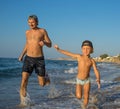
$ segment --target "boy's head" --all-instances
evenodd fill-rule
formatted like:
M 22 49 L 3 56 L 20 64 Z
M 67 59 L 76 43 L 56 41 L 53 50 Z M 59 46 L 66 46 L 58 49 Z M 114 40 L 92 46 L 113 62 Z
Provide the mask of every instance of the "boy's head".
M 91 53 L 93 53 L 93 45 L 91 41 L 87 40 L 86 40 L 82 42 L 81 49 L 83 46 L 87 46 L 91 47 Z

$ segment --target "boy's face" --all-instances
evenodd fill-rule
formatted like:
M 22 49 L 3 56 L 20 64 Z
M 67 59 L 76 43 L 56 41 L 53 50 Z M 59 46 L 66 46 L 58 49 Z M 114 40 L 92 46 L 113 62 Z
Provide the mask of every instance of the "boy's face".
M 28 24 L 31 29 L 35 29 L 37 26 L 37 22 L 33 19 L 29 19 L 28 22 Z
M 89 46 L 83 46 L 82 49 L 82 54 L 86 56 L 89 56 L 92 52 L 92 48 Z

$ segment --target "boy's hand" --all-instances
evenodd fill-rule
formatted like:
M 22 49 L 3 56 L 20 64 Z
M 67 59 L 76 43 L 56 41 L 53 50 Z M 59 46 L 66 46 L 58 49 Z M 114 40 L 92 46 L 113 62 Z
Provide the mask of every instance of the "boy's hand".
M 54 45 L 54 48 L 58 50 L 59 50 L 59 49 L 58 45 Z
M 101 80 L 96 80 L 98 87 L 99 90 L 101 86 L 100 81 Z
M 97 82 L 98 86 L 98 88 L 99 90 L 101 86 L 100 83 Z

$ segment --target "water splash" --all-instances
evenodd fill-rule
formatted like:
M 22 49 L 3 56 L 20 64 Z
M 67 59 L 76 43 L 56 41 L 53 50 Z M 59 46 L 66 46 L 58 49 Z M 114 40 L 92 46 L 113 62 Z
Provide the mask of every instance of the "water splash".
M 79 69 L 77 67 L 73 68 L 72 67 L 69 69 L 64 71 L 64 73 L 67 73 L 72 74 L 77 73 L 77 69 Z
M 87 109 L 100 109 L 94 104 L 88 104 Z
M 27 93 L 26 97 L 22 97 L 22 99 L 20 105 L 21 107 L 32 106 L 34 103 L 32 99 L 31 101 L 30 95 Z
M 88 109 L 99 109 L 97 105 L 97 104 L 99 100 L 100 95 L 101 97 L 101 93 L 96 93 L 98 94 L 95 93 L 91 95 L 90 96 L 89 102 L 87 108 Z M 80 105 L 82 109 L 84 109 L 83 104 L 83 96 L 81 100 L 77 99 L 73 93 L 71 93 L 71 94 Z
M 49 94 L 48 93 L 48 98 L 55 98 L 60 96 L 61 94 L 61 92 L 57 90 L 54 84 L 53 83 L 50 87 Z

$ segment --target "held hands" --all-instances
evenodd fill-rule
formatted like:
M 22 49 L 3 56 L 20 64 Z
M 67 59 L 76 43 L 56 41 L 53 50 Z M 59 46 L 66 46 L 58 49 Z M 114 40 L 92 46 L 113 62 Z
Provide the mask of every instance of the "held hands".
M 57 51 L 58 50 L 60 49 L 58 45 L 54 45 L 54 47 Z

